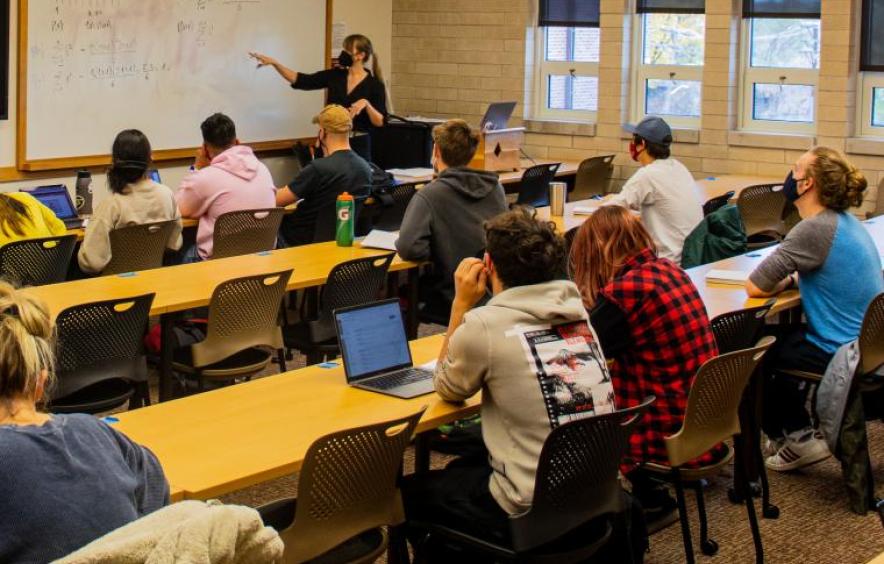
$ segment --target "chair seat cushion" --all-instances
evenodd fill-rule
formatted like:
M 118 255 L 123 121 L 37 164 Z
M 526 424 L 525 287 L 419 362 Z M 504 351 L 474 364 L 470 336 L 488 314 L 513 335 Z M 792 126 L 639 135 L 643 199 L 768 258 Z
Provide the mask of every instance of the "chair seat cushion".
M 706 478 L 718 474 L 722 468 L 729 463 L 733 459 L 734 453 L 733 448 L 724 442 L 725 452 L 722 457 L 712 463 L 694 468 L 682 468 L 680 473 L 683 481 L 694 481 Z M 667 479 L 671 476 L 672 468 L 668 465 L 650 462 L 642 464 L 642 468 L 663 478 Z
M 267 366 L 272 358 L 272 352 L 258 347 L 252 347 L 236 353 L 220 361 L 199 369 L 204 377 L 233 377 L 241 375 L 253 374 L 261 371 Z M 174 351 L 173 364 L 173 370 L 188 375 L 194 375 L 198 371 L 193 366 L 192 348 L 188 346 L 179 348 Z
M 349 539 L 327 552 L 309 561 L 313 564 L 333 564 L 359 561 L 373 554 L 379 554 L 386 546 L 386 537 L 380 528 L 373 528 Z M 297 498 L 285 498 L 264 505 L 257 508 L 265 525 L 271 527 L 280 532 L 290 527 L 294 521 L 297 504 Z
M 134 392 L 133 384 L 125 380 L 115 378 L 102 381 L 60 398 L 53 398 L 50 403 L 50 410 L 54 413 L 85 413 L 94 414 L 113 409 L 122 405 L 131 398 Z

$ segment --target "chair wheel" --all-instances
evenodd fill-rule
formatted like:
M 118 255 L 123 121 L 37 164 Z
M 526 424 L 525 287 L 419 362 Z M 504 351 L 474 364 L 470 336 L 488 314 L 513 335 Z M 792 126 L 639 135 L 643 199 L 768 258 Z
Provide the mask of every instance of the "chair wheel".
M 780 511 L 778 507 L 774 505 L 770 505 L 763 508 L 762 513 L 763 517 L 767 519 L 778 519 L 780 515 Z
M 707 540 L 701 543 L 701 550 L 704 555 L 710 556 L 714 555 L 718 552 L 719 548 L 717 542 L 711 539 L 707 539 Z
M 727 495 L 730 502 L 735 504 L 739 504 L 743 503 L 743 499 L 737 492 L 734 488 L 728 488 Z
M 754 481 L 749 483 L 749 487 L 751 495 L 756 498 L 761 497 L 762 493 L 762 488 L 760 482 Z

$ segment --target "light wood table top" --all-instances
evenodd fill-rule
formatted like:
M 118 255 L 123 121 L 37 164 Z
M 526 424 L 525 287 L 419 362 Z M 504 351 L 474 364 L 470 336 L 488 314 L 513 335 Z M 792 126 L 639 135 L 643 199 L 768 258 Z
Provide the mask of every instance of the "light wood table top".
M 338 247 L 334 241 L 254 254 L 161 268 L 120 275 L 105 276 L 25 289 L 46 301 L 53 317 L 68 307 L 94 301 L 114 299 L 150 293 L 156 293 L 151 310 L 152 316 L 184 310 L 208 305 L 213 290 L 220 283 L 235 278 L 294 269 L 287 291 L 323 285 L 333 267 L 340 263 L 353 259 L 386 254 L 390 251 L 361 248 L 358 243 L 351 247 Z M 415 268 L 419 265 L 396 257 L 390 267 L 391 272 Z
M 313 366 L 120 414 L 116 428 L 137 442 L 150 448 L 158 457 L 170 482 L 182 489 L 186 498 L 206 499 L 295 472 L 300 468 L 308 448 L 317 438 L 333 432 L 408 415 L 428 405 L 418 429 L 422 432 L 478 411 L 480 399 L 479 395 L 462 404 L 447 403 L 434 394 L 407 400 L 361 390 L 346 385 L 343 366 L 328 369 Z M 442 335 L 412 341 L 411 346 L 415 363 L 419 365 L 437 357 L 442 343 Z
M 575 175 L 580 163 L 575 161 L 564 161 L 545 159 L 538 159 L 533 162 L 523 158 L 520 162 L 521 169 L 517 171 L 501 172 L 499 174 L 501 184 L 506 185 L 520 182 L 525 169 L 531 166 L 545 164 L 560 162 L 561 164 L 556 174 L 556 178 Z M 433 179 L 432 175 L 418 177 L 413 177 L 397 176 L 396 180 L 405 184 L 424 184 L 429 182 Z

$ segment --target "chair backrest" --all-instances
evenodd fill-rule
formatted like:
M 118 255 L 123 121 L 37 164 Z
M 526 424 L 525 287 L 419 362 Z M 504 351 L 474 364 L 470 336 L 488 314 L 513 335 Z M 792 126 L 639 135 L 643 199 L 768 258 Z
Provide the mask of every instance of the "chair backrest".
M 63 397 L 104 380 L 123 378 L 133 381 L 143 381 L 147 378 L 145 361 L 143 355 L 143 338 L 147 329 L 150 311 L 155 293 L 77 305 L 64 310 L 56 317 L 56 383 L 49 396 L 58 398 Z
M 771 346 L 775 339 L 769 336 L 763 338 L 755 347 L 729 353 L 710 359 L 700 367 L 690 389 L 683 424 L 678 432 L 664 439 L 671 467 L 678 467 L 710 450 L 717 444 L 740 433 L 738 407 L 748 381 L 767 349 Z
M 704 203 L 702 208 L 704 217 L 710 214 L 724 206 L 734 197 L 736 191 L 728 191 L 728 192 L 720 196 L 715 197 L 708 200 Z
M 520 187 L 516 203 L 520 205 L 529 205 L 535 207 L 549 206 L 549 184 L 553 181 L 561 163 L 535 165 L 526 169 L 522 175 Z
M 884 292 L 874 298 L 867 309 L 861 328 L 859 339 L 860 355 L 859 374 L 869 374 L 875 371 L 884 364 Z
M 775 233 L 781 237 L 785 235 L 785 227 L 782 220 L 785 207 L 787 202 L 782 190 L 782 184 L 763 184 L 748 187 L 742 190 L 737 198 L 737 206 L 743 223 L 746 236 L 750 237 L 754 235 Z
M 285 212 L 284 208 L 259 209 L 239 210 L 225 213 L 218 217 L 215 223 L 213 235 L 213 247 L 212 258 L 222 258 L 248 254 L 271 250 L 275 248 L 279 228 Z
M 210 301 L 206 339 L 193 345 L 191 349 L 194 366 L 198 368 L 213 364 L 241 351 L 256 346 L 282 348 L 282 338 L 279 318 L 280 306 L 293 270 L 249 276 L 226 281 L 218 285 L 213 292 Z
M 764 305 L 730 312 L 720 315 L 711 320 L 710 325 L 715 338 L 719 354 L 724 354 L 750 348 L 761 338 L 767 314 L 776 300 L 772 299 L 767 301 Z
M 356 259 L 337 264 L 330 272 L 320 298 L 318 319 L 310 323 L 310 329 L 313 340 L 318 342 L 333 338 L 336 333 L 333 313 L 336 309 L 364 304 L 377 300 L 386 280 L 389 267 L 396 253 L 390 253 L 378 256 Z
M 396 231 L 400 229 L 405 212 L 412 198 L 416 193 L 415 185 L 405 184 L 393 187 L 385 196 L 375 196 L 377 209 L 377 213 L 372 223 L 374 228 L 389 231 Z
M 640 405 L 611 413 L 576 420 L 555 428 L 546 439 L 542 448 L 537 469 L 531 510 L 510 520 L 514 550 L 521 552 L 552 542 L 596 517 L 621 510 L 621 495 L 618 480 L 619 465 L 628 445 L 630 435 L 646 410 L 656 398 L 650 396 Z
M 108 275 L 152 269 L 161 267 L 165 251 L 172 232 L 176 223 L 175 219 L 174 220 L 132 225 L 111 230 L 109 234 L 111 253 L 111 259 L 102 271 L 102 275 Z
M 571 200 L 579 200 L 598 195 L 605 195 L 608 191 L 609 182 L 613 172 L 613 162 L 615 155 L 602 155 L 585 159 L 579 164 L 576 176 L 575 185 L 574 189 L 571 195 Z
M 9 243 L 0 248 L 0 277 L 17 286 L 37 286 L 61 282 L 65 280 L 71 259 L 73 255 L 76 243 L 76 235 L 64 235 L 64 236 L 22 240 Z
M 330 434 L 316 440 L 307 451 L 299 477 L 296 513 L 292 526 L 280 532 L 285 546 L 284 559 L 286 563 L 306 562 L 360 533 L 373 528 L 401 524 L 404 519 L 401 495 L 397 487 L 397 479 L 404 451 L 410 442 L 425 407 L 412 415 L 376 424 Z

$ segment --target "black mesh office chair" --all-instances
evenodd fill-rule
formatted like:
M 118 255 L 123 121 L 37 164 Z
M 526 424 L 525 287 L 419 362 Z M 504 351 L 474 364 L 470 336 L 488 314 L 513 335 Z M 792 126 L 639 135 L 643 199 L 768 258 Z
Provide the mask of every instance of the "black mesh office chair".
M 216 259 L 267 251 L 275 248 L 280 225 L 285 212 L 284 208 L 259 209 L 240 210 L 226 213 L 218 217 L 214 226 L 212 259 Z
M 587 199 L 594 196 L 603 196 L 609 193 L 609 184 L 613 171 L 613 161 L 616 155 L 602 155 L 585 159 L 579 164 L 576 176 L 575 186 L 569 197 L 573 201 Z
M 116 408 L 130 400 L 129 408 L 134 408 L 150 404 L 146 362 L 143 349 L 143 341 L 154 294 L 137 296 L 78 305 L 63 310 L 56 319 L 57 344 L 56 384 L 49 392 L 49 409 L 56 413 L 97 413 Z
M 308 365 L 322 362 L 324 357 L 338 354 L 339 350 L 333 313 L 335 309 L 363 304 L 375 301 L 384 289 L 388 270 L 396 253 L 352 260 L 336 265 L 330 273 L 320 296 L 318 316 L 314 319 L 302 321 L 283 329 L 283 335 L 286 348 L 299 350 L 306 355 Z
M 176 224 L 175 220 L 157 222 L 127 226 L 111 230 L 109 234 L 111 253 L 111 259 L 102 271 L 102 275 L 108 275 L 152 269 L 161 267 L 170 236 Z
M 0 277 L 17 286 L 37 286 L 61 282 L 65 280 L 69 265 L 74 252 L 76 241 L 76 235 L 66 235 L 62 236 L 16 241 L 0 247 Z
M 542 447 L 536 474 L 531 510 L 510 519 L 511 543 L 507 545 L 493 543 L 440 524 L 415 522 L 409 525 L 427 533 L 415 548 L 415 562 L 424 562 L 428 541 L 433 537 L 444 538 L 446 542 L 461 545 L 489 556 L 487 561 L 554 562 L 564 564 L 584 561 L 607 543 L 612 533 L 610 515 L 622 511 L 621 490 L 618 479 L 619 465 L 628 445 L 629 437 L 649 406 L 656 398 L 651 397 L 640 405 L 611 413 L 589 417 L 570 422 L 553 429 Z M 603 516 L 609 516 L 603 527 L 594 527 Z
M 516 204 L 537 207 L 549 206 L 549 184 L 553 181 L 561 163 L 545 164 L 537 165 L 527 168 L 523 173 Z
M 720 196 L 715 197 L 708 200 L 704 203 L 702 208 L 704 217 L 725 206 L 735 195 L 735 191 L 728 191 L 728 192 Z

